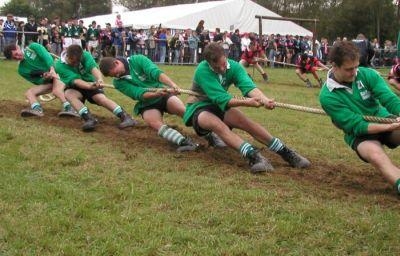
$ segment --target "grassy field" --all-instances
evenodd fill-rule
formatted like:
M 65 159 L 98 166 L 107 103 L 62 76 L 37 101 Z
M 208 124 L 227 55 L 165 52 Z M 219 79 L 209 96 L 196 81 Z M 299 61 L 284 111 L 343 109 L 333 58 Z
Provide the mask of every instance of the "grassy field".
M 83 133 L 80 129 L 82 122 L 77 119 L 60 119 L 55 116 L 61 107 L 59 101 L 44 103 L 45 118 L 21 118 L 18 113 L 25 106 L 24 91 L 31 86 L 16 74 L 16 62 L 0 61 L 0 205 L 0 255 L 396 255 L 400 253 L 398 234 L 400 226 L 399 200 L 393 190 L 371 166 L 362 162 L 344 143 L 342 133 L 332 125 L 329 119 L 325 116 L 278 108 L 272 111 L 262 109 L 242 108 L 246 113 L 288 144 L 311 160 L 313 166 L 308 170 L 297 170 L 289 167 L 282 159 L 265 149 L 261 152 L 270 159 L 276 170 L 272 174 L 250 175 L 246 161 L 234 150 L 206 148 L 206 142 L 199 138 L 176 117 L 165 116 L 168 122 L 203 145 L 199 152 L 179 153 L 142 123 L 139 127 L 122 131 L 117 129 L 117 120 L 110 112 L 93 105 L 87 105 L 100 120 L 99 128 L 94 133 Z M 295 75 L 293 69 L 268 69 L 270 83 L 263 83 L 259 74 L 253 74 L 258 86 L 270 97 L 280 102 L 318 108 L 318 88 L 308 89 Z M 182 88 L 189 88 L 194 68 L 185 66 L 161 66 Z M 126 109 L 132 110 L 133 102 L 116 91 L 108 90 L 107 94 Z M 387 151 L 396 163 L 400 164 L 398 150 Z M 238 132 L 252 142 L 247 134 Z M 232 87 L 232 94 L 239 93 Z

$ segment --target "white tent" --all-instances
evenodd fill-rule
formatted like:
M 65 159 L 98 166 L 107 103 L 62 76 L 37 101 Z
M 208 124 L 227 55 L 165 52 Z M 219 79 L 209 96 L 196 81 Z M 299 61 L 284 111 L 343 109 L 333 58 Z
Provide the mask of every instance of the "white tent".
M 175 29 L 186 29 L 188 28 L 195 29 L 200 19 L 205 21 L 204 27 L 213 32 L 217 26 L 222 31 L 231 31 L 238 29 L 242 32 L 259 32 L 258 21 L 255 17 L 257 15 L 265 16 L 282 17 L 275 13 L 249 0 L 227 0 L 190 4 L 185 4 L 147 9 L 120 13 L 125 26 L 132 26 L 135 28 L 148 28 L 153 25 L 158 26 Z M 311 36 L 312 32 L 290 21 L 268 20 L 263 20 L 262 23 L 263 34 L 278 34 L 307 35 Z M 106 15 L 96 16 L 83 19 L 85 24 L 88 25 L 94 20 L 103 27 L 108 23 L 115 27 L 116 14 L 110 14 Z

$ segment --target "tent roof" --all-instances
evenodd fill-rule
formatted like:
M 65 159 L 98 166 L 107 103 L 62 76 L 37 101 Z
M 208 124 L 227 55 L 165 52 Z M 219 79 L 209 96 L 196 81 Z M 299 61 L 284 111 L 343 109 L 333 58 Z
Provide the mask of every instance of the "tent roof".
M 231 31 L 238 29 L 242 32 L 259 32 L 258 21 L 255 17 L 257 15 L 265 16 L 282 17 L 277 14 L 249 0 L 226 0 L 191 4 L 183 4 L 171 6 L 159 7 L 120 13 L 125 26 L 132 26 L 135 28 L 148 28 L 153 25 L 158 27 L 160 23 L 164 27 L 176 29 L 186 29 L 188 28 L 195 29 L 200 19 L 205 21 L 204 28 L 214 31 L 217 27 L 223 30 Z M 262 20 L 263 34 L 275 34 L 312 35 L 312 32 L 290 21 L 268 20 Z M 85 24 L 89 24 L 94 20 L 103 27 L 107 22 L 114 26 L 116 17 L 116 13 L 112 14 L 91 17 L 83 19 Z

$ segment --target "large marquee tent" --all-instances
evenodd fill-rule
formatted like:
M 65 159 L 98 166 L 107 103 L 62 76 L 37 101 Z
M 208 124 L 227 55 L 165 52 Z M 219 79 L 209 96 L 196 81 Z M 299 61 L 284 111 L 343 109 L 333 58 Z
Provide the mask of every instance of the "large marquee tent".
M 259 32 L 259 26 L 258 19 L 255 18 L 256 15 L 278 17 L 282 17 L 277 14 L 249 0 L 226 0 L 224 1 L 218 1 L 190 4 L 184 4 L 131 11 L 120 13 L 125 26 L 131 26 L 135 28 L 142 28 L 147 29 L 151 26 L 161 26 L 165 28 L 178 29 L 186 29 L 188 28 L 195 29 L 200 19 L 205 21 L 204 28 L 214 31 L 217 27 L 224 31 L 231 31 L 238 29 L 242 32 Z M 312 32 L 290 21 L 272 20 L 263 20 L 262 21 L 262 34 L 288 34 L 295 35 L 312 36 Z M 85 26 L 88 26 L 94 20 L 103 27 L 108 23 L 115 27 L 116 12 L 112 14 L 83 18 Z

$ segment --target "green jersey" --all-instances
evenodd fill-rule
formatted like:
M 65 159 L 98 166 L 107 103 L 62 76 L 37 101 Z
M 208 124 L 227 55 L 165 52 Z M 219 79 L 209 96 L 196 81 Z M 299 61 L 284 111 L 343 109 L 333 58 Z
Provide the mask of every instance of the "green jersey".
M 195 71 L 192 88 L 192 90 L 206 96 L 202 97 L 196 97 L 187 104 L 183 119 L 186 126 L 191 126 L 192 117 L 195 111 L 200 108 L 211 105 L 214 105 L 223 111 L 229 110 L 227 105 L 233 96 L 227 92 L 232 84 L 240 90 L 243 96 L 247 96 L 249 92 L 256 88 L 255 85 L 242 66 L 238 62 L 228 59 L 226 72 L 223 74 L 219 74 L 213 71 L 207 61 L 202 61 L 198 66 Z
M 95 82 L 95 78 L 92 74 L 93 68 L 97 68 L 97 64 L 90 53 L 84 50 L 82 56 L 81 61 L 77 67 L 72 66 L 67 64 L 65 60 L 65 55 L 61 56 L 61 58 L 56 62 L 55 67 L 56 71 L 59 75 L 63 83 L 68 87 L 74 87 L 74 80 L 79 79 L 88 82 Z
M 97 40 L 99 37 L 99 30 L 96 28 L 94 28 L 90 26 L 87 32 L 87 40 Z
M 126 74 L 119 78 L 114 78 L 113 83 L 116 89 L 123 93 L 125 95 L 133 99 L 138 101 L 134 108 L 134 112 L 136 115 L 139 114 L 142 108 L 152 105 L 157 102 L 161 100 L 161 98 L 143 99 L 143 94 L 147 92 L 146 88 L 160 88 L 164 86 L 159 80 L 159 76 L 163 73 L 151 60 L 146 57 L 142 55 L 133 55 L 127 59 L 128 65 L 125 64 Z
M 393 93 L 384 80 L 375 70 L 367 68 L 359 67 L 354 82 L 348 85 L 342 85 L 333 80 L 329 71 L 327 80 L 320 92 L 319 99 L 322 107 L 332 120 L 333 123 L 343 130 L 346 143 L 350 146 L 352 146 L 356 137 L 367 134 L 369 122 L 363 119 L 363 115 L 382 117 L 388 117 L 394 115 L 398 116 L 400 113 L 400 99 Z
M 18 72 L 22 77 L 36 85 L 44 84 L 45 80 L 39 75 L 50 70 L 50 67 L 54 66 L 54 62 L 52 57 L 45 47 L 40 44 L 36 43 L 31 43 L 24 51 L 24 58 L 20 62 L 18 68 Z
M 65 25 L 66 26 L 62 26 L 60 31 L 60 35 L 66 37 L 71 37 L 72 35 L 71 33 L 70 35 L 69 27 Z

